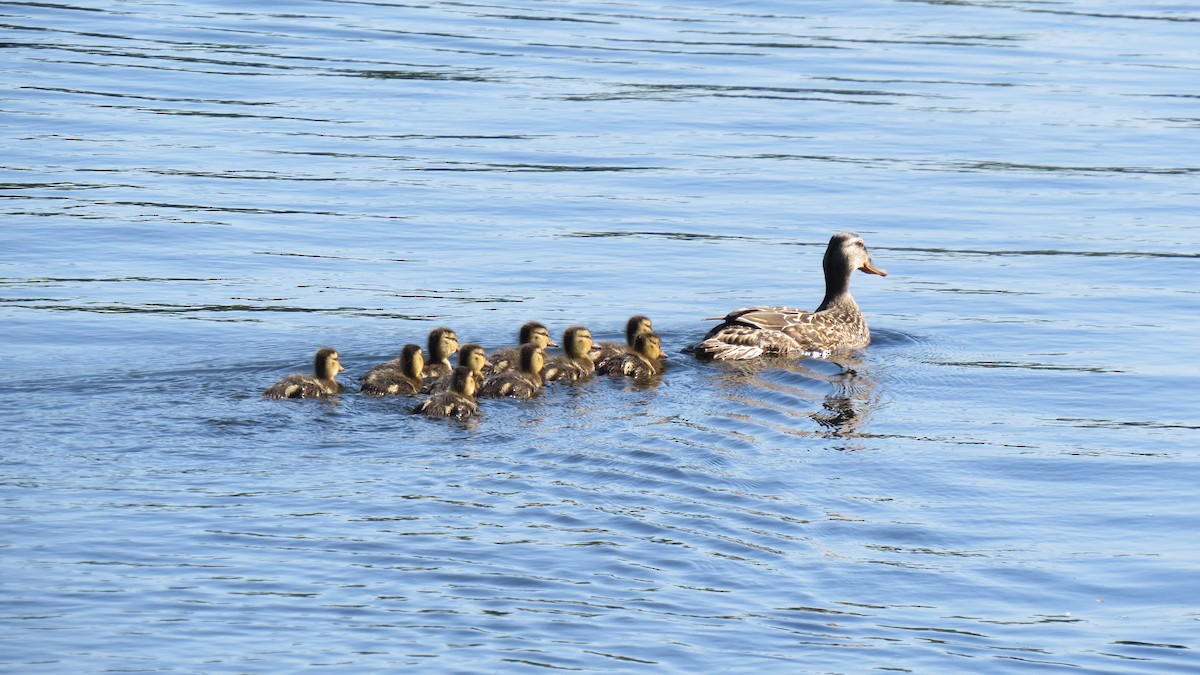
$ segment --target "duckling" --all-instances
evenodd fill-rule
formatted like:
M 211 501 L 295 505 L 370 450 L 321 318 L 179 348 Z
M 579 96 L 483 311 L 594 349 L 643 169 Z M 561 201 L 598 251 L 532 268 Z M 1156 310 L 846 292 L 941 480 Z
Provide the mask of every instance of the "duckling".
M 407 344 L 402 349 L 400 357 L 375 366 L 362 377 L 361 391 L 365 394 L 374 396 L 395 395 L 414 395 L 422 391 L 424 384 L 421 376 L 425 365 L 420 346 L 415 344 Z
M 314 362 L 314 375 L 290 374 L 264 391 L 266 397 L 279 399 L 288 398 L 309 398 L 326 396 L 338 393 L 342 390 L 342 386 L 336 379 L 337 374 L 344 371 L 338 352 L 334 349 L 326 347 L 316 351 Z
M 855 233 L 843 232 L 832 235 L 822 261 L 826 288 L 824 300 L 814 313 L 791 307 L 758 306 L 739 309 L 723 317 L 709 317 L 722 320 L 721 324 L 711 329 L 700 342 L 689 348 L 698 358 L 718 360 L 750 359 L 762 356 L 790 356 L 823 355 L 832 351 L 861 349 L 870 343 L 870 335 L 866 321 L 849 290 L 851 278 L 855 270 L 886 277 L 886 271 L 874 265 L 862 238 Z
M 644 333 L 653 333 L 652 321 L 644 315 L 634 315 L 629 318 L 625 328 L 626 344 L 611 342 L 604 342 L 599 345 L 599 354 L 594 359 L 597 369 L 607 368 L 610 361 L 623 358 L 632 346 L 637 335 Z
M 520 346 L 532 343 L 544 349 L 548 347 L 557 347 L 558 345 L 552 341 L 550 334 L 545 325 L 532 321 L 522 325 L 519 331 L 519 347 L 502 349 L 493 353 L 489 358 L 491 365 L 489 373 L 497 373 L 518 368 L 520 357 Z
M 565 354 L 548 359 L 542 373 L 544 381 L 561 381 L 574 383 L 592 376 L 596 367 L 591 354 L 594 342 L 591 332 L 583 326 L 571 326 L 564 331 L 563 340 Z
M 519 353 L 519 367 L 494 374 L 486 380 L 478 395 L 482 397 L 498 397 L 531 398 L 540 393 L 543 383 L 541 372 L 545 365 L 545 354 L 543 348 L 534 343 L 529 343 L 522 346 Z
M 445 418 L 464 419 L 477 413 L 478 405 L 475 399 L 476 385 L 471 367 L 459 365 L 452 371 L 450 388 L 433 394 L 414 408 L 413 412 L 429 418 Z
M 457 365 L 469 367 L 477 388 L 482 385 L 484 380 L 483 369 L 489 365 L 485 351 L 479 344 L 469 343 L 460 347 L 457 354 Z M 453 377 L 452 372 L 433 381 L 426 389 L 431 393 L 451 390 Z
M 642 333 L 635 337 L 632 348 L 619 358 L 610 360 L 603 370 L 598 367 L 597 371 L 603 374 L 628 376 L 638 379 L 646 379 L 660 374 L 664 366 L 662 361 L 668 357 L 662 351 L 660 337 L 653 333 Z
M 422 376 L 425 379 L 437 378 L 450 373 L 453 369 L 449 359 L 460 347 L 456 332 L 448 328 L 441 327 L 431 330 L 428 339 L 428 351 L 429 357 L 425 364 Z

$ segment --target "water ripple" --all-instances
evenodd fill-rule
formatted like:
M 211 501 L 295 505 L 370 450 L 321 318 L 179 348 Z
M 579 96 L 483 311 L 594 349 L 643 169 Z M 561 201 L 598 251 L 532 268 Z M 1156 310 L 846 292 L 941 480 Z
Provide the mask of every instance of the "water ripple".
M 1195 158 L 1178 130 L 1195 126 L 1193 12 L 1165 5 L 945 1 L 839 5 L 513 2 L 407 4 L 338 0 L 286 8 L 216 4 L 10 3 L 5 6 L 3 245 L 0 349 L 6 354 L 0 484 L 3 542 L 0 668 L 22 671 L 215 670 L 491 671 L 509 669 L 832 672 L 891 669 L 931 672 L 1028 669 L 1195 671 L 1195 456 L 1193 286 Z M 526 401 L 485 401 L 479 419 L 448 425 L 411 416 L 412 399 L 362 397 L 355 378 L 443 323 L 491 349 L 510 344 L 521 322 L 586 323 L 604 340 L 620 340 L 626 317 L 648 313 L 671 353 L 665 376 L 647 384 L 601 377 Z M 861 230 L 891 277 L 854 286 L 874 331 L 872 346 L 854 359 L 701 363 L 677 352 L 704 332 L 699 318 L 746 296 L 767 304 L 820 295 L 820 254 L 832 230 Z M 305 370 L 323 343 L 343 353 L 348 391 L 326 400 L 270 401 L 260 391 L 283 374 Z

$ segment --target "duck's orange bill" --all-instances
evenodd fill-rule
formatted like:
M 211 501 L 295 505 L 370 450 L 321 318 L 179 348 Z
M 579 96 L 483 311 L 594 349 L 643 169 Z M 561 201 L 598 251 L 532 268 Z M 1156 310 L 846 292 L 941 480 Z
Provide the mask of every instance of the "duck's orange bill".
M 881 268 L 874 266 L 873 262 L 868 261 L 868 262 L 863 264 L 859 269 L 865 272 L 882 276 L 887 276 L 887 272 Z

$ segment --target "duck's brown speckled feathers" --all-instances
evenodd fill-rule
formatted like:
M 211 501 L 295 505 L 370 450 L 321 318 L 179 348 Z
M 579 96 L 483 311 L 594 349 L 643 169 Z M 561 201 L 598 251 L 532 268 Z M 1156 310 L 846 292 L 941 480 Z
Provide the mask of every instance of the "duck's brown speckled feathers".
M 397 395 L 414 395 L 422 391 L 424 384 L 422 377 L 425 363 L 420 346 L 415 344 L 407 344 L 402 348 L 400 357 L 375 366 L 362 377 L 361 391 L 365 394 L 374 396 Z
M 450 388 L 433 394 L 414 408 L 413 412 L 429 418 L 444 418 L 463 419 L 473 416 L 479 410 L 475 399 L 476 385 L 470 366 L 457 366 L 451 373 Z
M 545 364 L 545 354 L 543 348 L 532 342 L 521 347 L 519 357 L 519 367 L 515 370 L 508 370 L 494 374 L 487 379 L 477 395 L 483 397 L 493 397 L 532 398 L 541 392 L 543 381 L 541 372 Z
M 632 347 L 638 334 L 654 332 L 651 320 L 643 315 L 634 315 L 629 318 L 626 324 L 625 331 L 626 343 L 604 342 L 598 346 L 599 352 L 594 358 L 597 369 L 603 368 L 607 369 L 611 360 L 622 358 Z
M 610 359 L 602 369 L 598 367 L 597 372 L 608 375 L 632 377 L 636 379 L 647 379 L 660 375 L 665 365 L 661 362 L 668 357 L 662 352 L 660 337 L 653 333 L 642 333 L 635 337 L 633 347 L 618 358 Z
M 428 356 L 422 376 L 424 380 L 440 377 L 451 372 L 453 368 L 450 362 L 450 356 L 456 353 L 460 346 L 456 332 L 448 328 L 441 327 L 431 330 L 428 339 Z
M 457 354 L 457 365 L 468 367 L 475 382 L 476 388 L 482 385 L 484 380 L 483 370 L 489 364 L 484 348 L 474 343 L 468 343 L 460 347 Z M 426 388 L 428 392 L 433 393 L 451 390 L 454 373 L 449 373 L 432 381 Z
M 312 398 L 332 395 L 342 391 L 342 385 L 336 381 L 337 374 L 344 371 L 338 352 L 331 348 L 321 348 L 316 353 L 314 359 L 314 372 L 312 376 L 300 374 L 289 375 L 265 390 L 264 395 L 270 398 Z
M 886 271 L 873 265 L 862 238 L 855 233 L 844 232 L 832 235 L 823 259 L 826 290 L 825 299 L 814 313 L 791 307 L 756 306 L 739 309 L 722 318 L 722 323 L 709 331 L 704 339 L 689 349 L 699 358 L 718 360 L 752 359 L 762 356 L 795 356 L 822 355 L 835 351 L 861 349 L 871 342 L 866 321 L 849 290 L 851 275 L 857 270 L 886 277 Z
M 484 373 L 498 373 L 508 370 L 514 370 L 519 367 L 520 347 L 526 344 L 535 344 L 543 349 L 558 345 L 552 341 L 549 331 L 546 326 L 538 322 L 531 321 L 522 325 L 519 330 L 517 347 L 506 348 L 498 350 L 489 357 L 490 366 Z
M 583 326 L 571 326 L 564 331 L 563 342 L 565 354 L 547 359 L 546 364 L 542 371 L 543 381 L 560 381 L 574 383 L 591 377 L 595 370 L 595 364 L 592 359 L 593 338 L 591 332 Z

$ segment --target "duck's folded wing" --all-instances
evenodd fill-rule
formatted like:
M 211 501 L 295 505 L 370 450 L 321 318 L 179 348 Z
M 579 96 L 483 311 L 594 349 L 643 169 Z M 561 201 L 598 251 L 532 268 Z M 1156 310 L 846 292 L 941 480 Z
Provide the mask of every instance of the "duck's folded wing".
M 290 375 L 268 388 L 264 393 L 268 398 L 310 398 L 322 396 L 327 393 L 319 381 L 314 378 L 297 374 Z
M 729 323 L 715 328 L 700 342 L 691 349 L 701 357 L 719 360 L 734 360 L 751 359 L 766 355 L 782 355 L 792 353 L 797 347 L 796 342 L 788 335 L 778 330 L 764 330 L 759 327 L 738 323 Z
M 788 317 L 788 321 L 782 330 L 797 342 L 803 351 L 822 352 L 840 348 L 860 348 L 869 343 L 869 333 L 860 313 L 856 309 L 851 311 L 834 309 L 813 313 L 805 313 Z
M 709 317 L 709 319 L 719 319 L 728 324 L 743 324 L 751 327 L 768 330 L 780 330 L 787 325 L 794 322 L 797 315 L 804 315 L 809 313 L 795 307 L 773 306 L 755 306 L 736 310 L 723 317 Z

